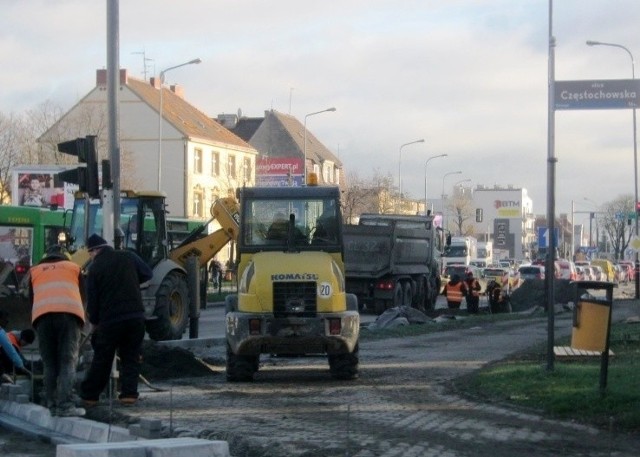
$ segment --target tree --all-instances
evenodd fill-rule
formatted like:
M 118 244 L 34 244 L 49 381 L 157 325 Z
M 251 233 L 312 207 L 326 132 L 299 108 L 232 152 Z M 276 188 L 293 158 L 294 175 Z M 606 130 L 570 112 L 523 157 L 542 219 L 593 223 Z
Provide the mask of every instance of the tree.
M 459 236 L 475 236 L 475 228 L 473 224 L 466 224 L 464 223 L 470 220 L 475 220 L 475 211 L 473 207 L 473 202 L 470 190 L 461 187 L 454 189 L 454 196 L 447 204 L 447 211 L 453 215 L 453 222 L 456 228 L 455 231 Z
M 11 171 L 14 166 L 19 165 L 23 158 L 21 152 L 21 145 L 22 141 L 21 134 L 22 128 L 21 123 L 21 119 L 13 115 L 9 116 L 0 113 L 0 203 L 6 203 L 11 201 Z
M 637 217 L 635 210 L 634 197 L 631 195 L 623 195 L 610 202 L 604 203 L 600 224 L 606 233 L 610 241 L 615 259 L 618 260 L 624 258 L 624 253 L 630 242 L 635 224 L 633 217 Z

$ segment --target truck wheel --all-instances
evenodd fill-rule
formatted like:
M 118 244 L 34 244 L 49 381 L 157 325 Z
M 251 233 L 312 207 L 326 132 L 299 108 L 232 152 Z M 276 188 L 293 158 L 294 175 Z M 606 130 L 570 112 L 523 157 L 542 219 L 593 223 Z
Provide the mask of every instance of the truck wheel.
M 230 347 L 227 342 L 226 369 L 226 377 L 228 382 L 249 382 L 253 381 L 253 376 L 256 371 L 258 371 L 259 365 L 259 355 L 253 356 L 242 356 L 236 355 L 232 352 Z
M 403 292 L 403 305 L 409 307 L 413 306 L 412 305 L 413 299 L 413 294 L 411 285 L 411 281 L 408 281 L 403 284 L 402 288 Z
M 156 294 L 156 308 L 154 312 L 156 319 L 147 321 L 147 331 L 151 339 L 158 341 L 166 340 L 181 339 L 187 327 L 189 314 L 189 297 L 186 279 L 182 274 L 175 272 L 171 272 L 165 276 Z
M 402 306 L 403 302 L 403 289 L 401 284 L 397 283 L 394 290 L 393 301 L 393 307 L 398 307 Z
M 332 378 L 340 380 L 352 380 L 358 378 L 358 367 L 359 359 L 358 354 L 359 350 L 357 345 L 352 353 L 338 354 L 330 354 L 328 357 L 330 371 Z
M 428 290 L 427 278 L 421 278 L 419 281 L 418 291 L 415 297 L 414 307 L 421 311 L 425 312 L 428 306 L 427 304 L 428 298 Z

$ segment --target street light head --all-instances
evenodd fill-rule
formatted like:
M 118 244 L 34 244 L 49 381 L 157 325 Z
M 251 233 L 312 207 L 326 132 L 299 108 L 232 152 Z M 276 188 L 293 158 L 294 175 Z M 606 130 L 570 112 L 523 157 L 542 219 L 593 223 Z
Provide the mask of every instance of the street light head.
M 197 58 L 192 60 L 191 61 L 187 63 L 189 64 L 198 64 L 202 62 L 200 58 Z
M 587 42 L 586 40 L 586 45 L 591 46 L 600 45 L 601 43 L 597 41 L 588 40 Z
M 325 111 L 331 112 L 335 112 L 336 110 L 336 108 L 334 107 L 332 107 L 328 109 Z

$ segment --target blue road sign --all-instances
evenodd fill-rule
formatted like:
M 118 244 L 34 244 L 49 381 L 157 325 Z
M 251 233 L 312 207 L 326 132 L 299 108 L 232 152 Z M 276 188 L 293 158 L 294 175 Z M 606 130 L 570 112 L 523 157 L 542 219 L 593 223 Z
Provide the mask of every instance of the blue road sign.
M 550 246 L 550 240 L 548 227 L 538 227 L 537 237 L 538 239 L 538 248 L 545 248 Z M 556 247 L 558 246 L 559 232 L 559 228 L 555 227 L 554 230 L 554 242 Z

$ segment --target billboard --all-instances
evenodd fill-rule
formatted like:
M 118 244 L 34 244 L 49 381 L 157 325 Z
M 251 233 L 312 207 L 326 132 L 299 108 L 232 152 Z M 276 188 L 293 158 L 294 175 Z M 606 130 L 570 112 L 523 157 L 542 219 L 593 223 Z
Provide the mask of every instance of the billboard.
M 73 193 L 78 189 L 78 185 L 68 184 L 63 182 L 58 179 L 57 173 L 74 167 L 46 166 L 33 165 L 29 166 L 16 167 L 12 171 L 12 205 L 18 206 L 48 207 L 52 204 L 62 208 L 69 209 L 73 208 Z
M 278 157 L 261 157 L 256 162 L 256 186 L 277 187 L 302 186 L 304 182 L 303 159 L 298 158 Z

